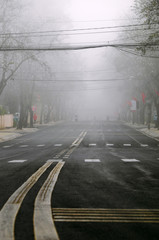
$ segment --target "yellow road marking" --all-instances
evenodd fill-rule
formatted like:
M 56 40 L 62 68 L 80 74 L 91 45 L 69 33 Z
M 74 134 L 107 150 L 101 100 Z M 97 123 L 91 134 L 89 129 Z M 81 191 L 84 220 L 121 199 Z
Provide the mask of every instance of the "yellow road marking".
M 76 146 L 74 147 L 78 146 L 79 146 L 79 145 L 84 138 L 87 133 L 88 132 L 85 131 L 81 132 L 81 133 L 77 139 L 72 143 L 72 146 Z
M 71 145 L 71 149 L 68 150 L 65 155 L 64 158 L 68 158 L 73 152 L 80 144 L 84 138 L 87 133 L 86 131 L 83 131 L 79 136 Z
M 55 157 L 53 158 L 56 159 L 62 156 L 68 149 L 65 149 L 61 151 L 62 152 L 57 153 Z
M 56 183 L 59 174 L 65 162 L 59 162 L 53 169 L 50 173 L 48 177 L 43 185 L 40 190 L 36 198 L 34 206 L 34 215 L 33 219 L 34 223 L 34 230 L 35 240 L 59 240 L 59 239 L 54 223 L 52 216 L 51 207 L 51 200 L 52 192 Z
M 48 162 L 46 163 L 33 174 L 25 183 L 14 192 L 8 200 L 3 207 L 0 212 L 0 239 L 5 240 L 13 240 L 14 238 L 14 230 L 15 220 L 21 205 L 24 198 L 28 192 L 30 190 L 40 177 L 52 163 L 53 161 L 52 162 Z
M 55 222 L 102 222 L 106 222 L 135 223 L 159 223 L 159 209 L 101 209 L 81 208 L 67 208 L 53 208 L 52 211 L 53 217 Z

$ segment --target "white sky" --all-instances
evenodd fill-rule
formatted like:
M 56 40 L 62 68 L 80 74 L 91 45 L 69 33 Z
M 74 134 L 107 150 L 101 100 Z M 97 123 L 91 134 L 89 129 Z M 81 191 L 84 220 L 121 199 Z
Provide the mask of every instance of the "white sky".
M 27 0 L 29 1 L 32 18 L 39 18 L 44 19 L 51 18 L 57 21 L 64 19 L 66 20 L 67 18 L 73 21 L 82 21 L 93 20 L 118 19 L 124 17 L 124 16 L 130 14 L 128 13 L 130 9 L 130 8 L 134 1 L 135 0 L 31 0 L 33 1 Z
M 132 4 L 133 1 L 131 0 L 84 0 L 72 0 L 69 9 L 68 13 L 69 12 L 72 19 L 79 20 L 89 20 L 112 19 L 116 19 L 121 17 L 126 14 Z

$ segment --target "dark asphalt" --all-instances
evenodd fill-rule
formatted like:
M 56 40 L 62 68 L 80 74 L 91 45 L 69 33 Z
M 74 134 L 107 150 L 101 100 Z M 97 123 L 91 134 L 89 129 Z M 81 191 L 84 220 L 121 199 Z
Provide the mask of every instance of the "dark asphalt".
M 6 142 L 0 143 L 0 209 L 2 209 L 7 200 L 28 178 L 50 159 L 62 159 L 65 163 L 60 173 L 52 194 L 51 205 L 56 228 L 60 240 L 114 240 L 118 239 L 147 240 L 155 240 L 159 239 L 159 142 L 142 134 L 138 131 L 127 126 L 119 122 L 81 122 L 61 123 L 55 126 L 44 127 L 33 133 L 28 134 L 13 140 Z M 47 178 L 51 170 L 55 167 L 56 163 L 53 163 L 42 175 L 36 183 L 27 194 L 23 201 L 15 222 L 15 240 L 34 240 L 33 221 L 33 216 L 34 202 L 37 195 L 44 182 Z M 70 146 L 79 136 L 83 132 L 87 132 L 79 146 Z M 25 160 L 27 161 L 15 163 L 11 160 Z M 66 150 L 64 154 L 58 155 L 62 150 Z M 73 149 L 72 153 L 66 154 L 70 149 Z M 143 210 L 143 215 L 138 214 Z

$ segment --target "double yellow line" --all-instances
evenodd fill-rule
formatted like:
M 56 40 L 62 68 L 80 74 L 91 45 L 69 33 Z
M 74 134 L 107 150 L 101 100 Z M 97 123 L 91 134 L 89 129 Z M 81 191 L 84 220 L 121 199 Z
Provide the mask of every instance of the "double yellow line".
M 87 133 L 88 132 L 85 131 L 81 132 L 81 133 L 77 139 L 71 144 L 70 148 L 65 154 L 63 158 L 65 159 L 70 157 L 69 156 L 73 153 L 73 152 L 80 144 L 83 140 Z
M 15 220 L 24 198 L 28 192 L 38 180 L 40 177 L 54 161 L 54 160 L 47 162 L 32 175 L 23 185 L 14 192 L 8 200 L 3 207 L 0 212 L 0 239 L 5 240 L 15 240 L 14 236 Z M 35 239 L 39 240 L 40 239 L 45 239 L 40 237 L 39 236 L 38 232 L 39 232 L 41 228 L 40 222 L 41 220 L 44 224 L 44 221 L 49 222 L 56 238 L 54 239 L 58 239 L 52 218 L 51 207 L 51 195 L 58 176 L 64 164 L 64 162 L 60 161 L 62 162 L 58 162 L 51 172 L 38 194 L 35 202 L 34 213 L 34 223 Z M 43 217 L 38 220 L 36 218 L 41 216 Z M 44 210 L 45 208 L 46 212 Z M 50 232 L 47 233 L 50 234 Z
M 53 208 L 52 211 L 54 221 L 59 222 L 109 222 L 114 223 L 112 222 L 125 223 L 159 223 L 159 209 L 102 209 L 82 208 Z

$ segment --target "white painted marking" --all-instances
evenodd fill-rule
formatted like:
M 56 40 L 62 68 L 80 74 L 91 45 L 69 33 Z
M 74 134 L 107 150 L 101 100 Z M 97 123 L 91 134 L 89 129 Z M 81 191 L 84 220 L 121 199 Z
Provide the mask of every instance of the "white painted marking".
M 22 163 L 28 161 L 26 160 L 10 160 L 12 161 L 8 161 L 8 163 Z
M 159 160 L 159 158 L 156 159 Z
M 28 147 L 28 145 L 22 145 L 19 147 L 23 148 Z
M 90 146 L 96 146 L 96 144 L 95 143 L 91 143 L 91 144 L 88 145 Z
M 61 159 L 49 159 L 45 162 L 61 162 L 63 160 Z
M 123 144 L 123 146 L 131 146 L 131 144 Z
M 106 146 L 114 146 L 114 144 L 111 144 L 107 143 Z
M 147 147 L 149 145 L 147 144 L 140 144 L 141 147 Z
M 100 159 L 85 159 L 85 162 L 101 162 Z
M 135 159 L 121 159 L 122 161 L 127 162 L 141 162 L 139 160 Z
M 44 144 L 40 144 L 42 145 L 37 145 L 37 147 L 44 147 L 46 145 Z
M 55 147 L 59 147 L 63 145 L 61 144 L 54 144 Z
M 3 148 L 9 148 L 13 146 L 14 145 L 10 145 L 6 146 L 3 146 Z

